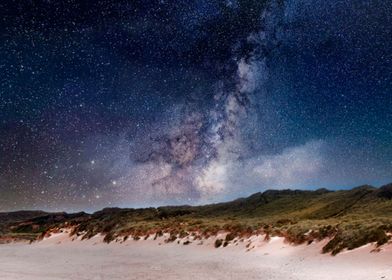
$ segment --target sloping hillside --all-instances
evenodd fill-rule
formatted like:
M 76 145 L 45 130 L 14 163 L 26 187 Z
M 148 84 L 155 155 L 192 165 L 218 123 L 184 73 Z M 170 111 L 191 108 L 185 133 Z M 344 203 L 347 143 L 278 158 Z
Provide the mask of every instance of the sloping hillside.
M 26 211 L 7 213 L 0 213 L 1 231 L 4 240 L 17 239 L 27 239 L 34 240 L 50 232 L 63 227 L 72 227 L 74 234 L 89 238 L 99 233 L 104 234 L 106 243 L 115 239 L 131 237 L 135 239 L 149 235 L 161 236 L 164 232 L 171 233 L 168 242 L 173 241 L 182 236 L 191 235 L 201 239 L 214 235 L 223 230 L 230 233 L 225 244 L 234 238 L 254 234 L 266 234 L 267 238 L 272 235 L 284 236 L 290 242 L 296 244 L 329 238 L 330 240 L 323 250 L 335 254 L 346 248 L 352 249 L 370 242 L 375 242 L 379 247 L 389 241 L 389 234 L 392 230 L 392 183 L 379 188 L 368 186 L 360 186 L 351 190 L 331 191 L 321 189 L 314 191 L 292 190 L 270 190 L 228 202 L 201 206 L 170 206 L 155 208 L 133 209 L 107 208 L 92 214 L 80 213 L 71 214 L 63 213 L 48 213 L 36 211 L 32 212 Z

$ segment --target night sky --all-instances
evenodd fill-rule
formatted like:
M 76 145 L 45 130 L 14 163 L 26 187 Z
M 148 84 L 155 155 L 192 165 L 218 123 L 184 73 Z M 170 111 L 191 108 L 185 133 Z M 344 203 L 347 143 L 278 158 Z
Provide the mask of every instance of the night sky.
M 267 0 L 159 0 L 107 1 L 75 0 L 57 1 L 49 0 L 11 1 L 0 1 L 0 211 L 27 209 L 91 211 L 106 207 L 140 207 L 170 204 L 197 204 L 228 200 L 271 188 L 342 189 L 367 184 L 379 186 L 392 180 L 392 2 L 383 0 Z

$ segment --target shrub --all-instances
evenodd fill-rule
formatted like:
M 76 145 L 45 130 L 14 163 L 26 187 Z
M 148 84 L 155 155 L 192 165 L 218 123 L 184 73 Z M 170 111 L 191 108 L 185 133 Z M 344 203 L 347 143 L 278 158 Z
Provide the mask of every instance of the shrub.
M 216 239 L 214 244 L 215 248 L 218 248 L 222 245 L 223 241 L 222 239 Z
M 103 240 L 105 243 L 109 243 L 115 239 L 115 238 L 114 234 L 110 232 L 111 233 L 107 233 L 104 238 Z
M 226 243 L 227 242 L 231 241 L 236 237 L 235 234 L 231 233 L 228 233 L 225 238 Z
M 165 241 L 166 243 L 173 242 L 177 239 L 177 235 L 175 234 L 170 234 L 169 238 L 166 240 Z

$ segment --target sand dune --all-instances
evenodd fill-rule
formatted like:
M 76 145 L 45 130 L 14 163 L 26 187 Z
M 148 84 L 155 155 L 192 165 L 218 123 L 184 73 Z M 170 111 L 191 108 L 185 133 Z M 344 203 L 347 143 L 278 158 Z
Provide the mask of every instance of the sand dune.
M 66 233 L 59 233 L 34 244 L 20 243 L 13 243 L 0 246 L 0 279 L 4 280 L 87 279 L 107 280 L 116 279 L 164 279 L 168 280 L 177 279 L 261 279 L 265 280 L 274 279 L 353 279 L 357 280 L 382 279 L 392 279 L 392 251 L 389 245 L 377 253 L 370 253 L 374 246 L 368 245 L 352 251 L 344 252 L 335 257 L 320 254 L 322 242 L 310 245 L 292 246 L 284 243 L 282 238 L 273 238 L 268 242 L 264 241 L 262 236 L 255 236 L 224 248 L 215 249 L 213 245 L 214 239 L 205 240 L 202 246 L 199 240 L 186 245 L 176 243 L 165 243 L 162 238 L 155 240 L 150 239 L 137 241 L 131 240 L 122 243 L 118 242 L 108 244 L 102 243 L 102 237 L 98 236 L 86 241 L 76 240 L 72 241 Z

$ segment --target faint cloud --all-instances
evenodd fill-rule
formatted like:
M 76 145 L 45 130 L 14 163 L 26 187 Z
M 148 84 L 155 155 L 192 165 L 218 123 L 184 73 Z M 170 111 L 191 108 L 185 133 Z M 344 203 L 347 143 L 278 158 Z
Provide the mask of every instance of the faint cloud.
M 324 141 L 319 140 L 307 142 L 303 145 L 285 149 L 279 154 L 262 158 L 260 163 L 255 165 L 252 171 L 256 179 L 260 180 L 260 184 L 272 187 L 285 187 L 302 186 L 312 184 L 322 171 L 325 163 L 323 158 L 322 149 L 325 144 Z

